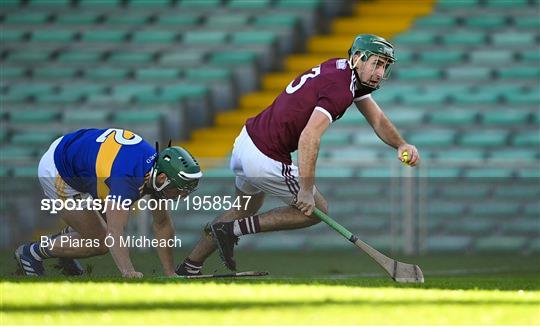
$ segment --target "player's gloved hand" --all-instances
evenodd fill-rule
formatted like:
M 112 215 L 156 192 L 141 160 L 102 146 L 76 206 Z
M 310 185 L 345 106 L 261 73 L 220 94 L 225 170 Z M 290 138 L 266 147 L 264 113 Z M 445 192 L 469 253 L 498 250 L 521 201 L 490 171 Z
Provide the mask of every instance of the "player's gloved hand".
M 312 213 L 315 207 L 315 202 L 313 193 L 314 192 L 301 189 L 300 190 L 297 195 L 296 207 L 303 213 L 309 217 Z
M 410 166 L 416 166 L 420 161 L 420 156 L 418 151 L 414 145 L 408 144 L 404 144 L 399 147 L 397 151 L 398 155 L 398 159 L 402 162 Z M 403 153 L 407 151 L 407 157 L 409 158 L 404 158 Z
M 135 271 L 124 271 L 122 275 L 126 278 L 141 278 L 143 277 L 143 273 Z

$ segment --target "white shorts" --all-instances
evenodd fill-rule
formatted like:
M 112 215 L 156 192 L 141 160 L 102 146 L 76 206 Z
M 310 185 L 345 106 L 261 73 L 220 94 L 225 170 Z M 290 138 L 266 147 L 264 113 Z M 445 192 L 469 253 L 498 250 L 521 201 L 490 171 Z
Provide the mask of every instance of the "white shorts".
M 60 176 L 54 162 L 54 154 L 55 150 L 62 138 L 62 136 L 52 143 L 48 150 L 41 158 L 38 169 L 38 177 L 45 196 L 50 199 L 61 199 L 63 200 L 77 196 L 85 199 L 89 194 L 82 193 L 74 189 L 65 182 Z
M 270 158 L 261 152 L 252 141 L 244 125 L 241 132 L 235 141 L 230 162 L 230 167 L 233 171 L 236 177 L 235 183 L 237 188 L 244 193 L 252 195 L 262 192 L 275 196 L 283 200 L 286 204 L 293 205 L 296 201 L 296 196 L 300 188 L 298 182 L 298 169 L 294 164 L 288 165 Z

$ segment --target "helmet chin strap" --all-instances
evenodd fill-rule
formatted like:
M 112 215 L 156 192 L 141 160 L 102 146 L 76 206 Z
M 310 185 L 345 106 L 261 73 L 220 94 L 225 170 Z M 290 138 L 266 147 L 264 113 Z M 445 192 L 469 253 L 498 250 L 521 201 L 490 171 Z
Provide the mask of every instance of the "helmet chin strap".
M 361 55 L 358 59 L 352 63 L 353 59 L 353 56 L 351 56 L 348 62 L 350 69 L 355 69 L 358 63 L 361 59 Z
M 158 187 L 156 183 L 157 177 L 157 169 L 153 169 L 151 177 L 152 181 L 152 186 L 154 190 L 158 192 L 162 191 L 165 187 L 169 185 L 171 181 L 167 178 L 165 182 L 159 187 Z

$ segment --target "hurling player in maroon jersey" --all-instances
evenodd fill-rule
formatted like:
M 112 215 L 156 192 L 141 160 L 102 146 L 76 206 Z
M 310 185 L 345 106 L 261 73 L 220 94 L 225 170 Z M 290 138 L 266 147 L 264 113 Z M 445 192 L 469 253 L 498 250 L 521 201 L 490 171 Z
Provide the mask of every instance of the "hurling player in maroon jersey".
M 402 152 L 407 151 L 409 157 L 407 163 L 413 167 L 420 161 L 417 149 L 405 141 L 371 96 L 388 77 L 395 59 L 393 46 L 381 37 L 363 34 L 356 37 L 349 51 L 349 59 L 334 58 L 324 62 L 299 76 L 286 87 L 270 106 L 253 118 L 248 119 L 242 131 L 235 141 L 230 165 L 236 177 L 236 191 L 238 196 L 251 195 L 251 200 L 240 210 L 230 210 L 221 215 L 206 227 L 203 237 L 182 264 L 177 267 L 176 273 L 181 275 L 200 274 L 204 260 L 217 248 L 226 266 L 232 270 L 237 270 L 233 256 L 234 246 L 241 235 L 272 231 L 302 228 L 317 224 L 320 220 L 311 216 L 315 207 L 327 213 L 327 202 L 315 186 L 315 169 L 321 136 L 330 124 L 340 118 L 353 102 L 364 116 L 382 141 L 397 150 L 397 158 L 403 161 Z M 263 203 L 266 193 L 281 198 L 287 205 L 256 215 Z M 298 150 L 298 168 L 292 163 L 291 153 Z

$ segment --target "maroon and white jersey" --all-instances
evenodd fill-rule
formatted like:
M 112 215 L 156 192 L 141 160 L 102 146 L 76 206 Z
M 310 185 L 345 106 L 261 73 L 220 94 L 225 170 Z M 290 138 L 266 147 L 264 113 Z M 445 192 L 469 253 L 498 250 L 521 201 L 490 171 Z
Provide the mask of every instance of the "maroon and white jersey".
M 346 59 L 339 59 L 335 58 L 329 60 L 297 77 L 274 101 L 269 107 L 256 116 L 247 120 L 246 125 L 247 132 L 254 143 L 261 152 L 273 159 L 289 165 L 292 163 L 290 154 L 297 150 L 300 136 L 314 110 L 318 110 L 325 114 L 332 122 L 340 118 L 353 102 L 368 96 L 371 90 L 356 91 L 356 78 Z

